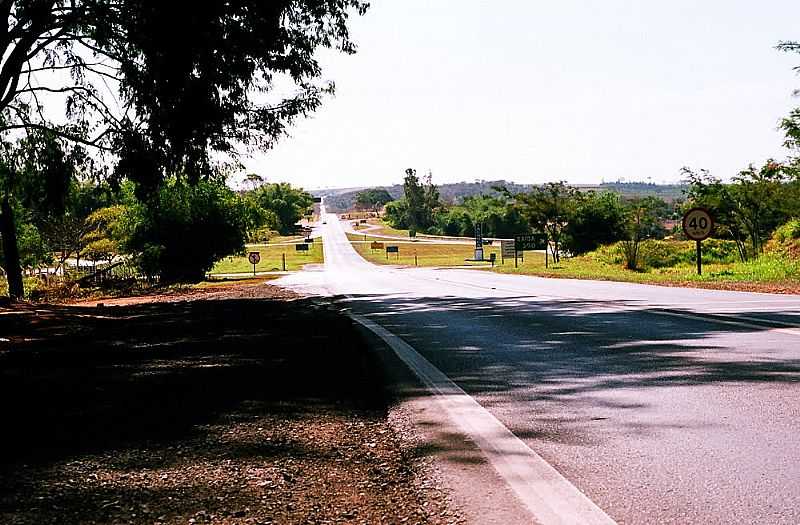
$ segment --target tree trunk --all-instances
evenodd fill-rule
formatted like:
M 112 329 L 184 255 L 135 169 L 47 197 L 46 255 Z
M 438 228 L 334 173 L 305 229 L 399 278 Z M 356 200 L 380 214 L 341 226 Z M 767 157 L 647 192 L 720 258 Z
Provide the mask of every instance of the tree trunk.
M 12 300 L 19 300 L 23 298 L 24 294 L 24 288 L 17 241 L 15 223 L 8 195 L 5 194 L 0 205 L 0 234 L 2 237 L 4 261 L 4 266 L 8 283 L 8 287 L 9 295 Z

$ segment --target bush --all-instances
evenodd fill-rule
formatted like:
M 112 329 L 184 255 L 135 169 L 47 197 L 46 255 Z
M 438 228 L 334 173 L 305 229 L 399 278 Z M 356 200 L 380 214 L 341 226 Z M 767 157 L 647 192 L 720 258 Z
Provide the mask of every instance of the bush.
M 800 220 L 796 219 L 792 219 L 776 229 L 771 239 L 767 245 L 767 251 L 769 252 L 796 258 L 800 257 Z
M 696 244 L 692 241 L 670 241 L 649 239 L 641 242 L 639 246 L 639 267 L 644 268 L 660 268 L 691 265 L 696 264 Z M 702 259 L 704 263 L 734 263 L 739 259 L 735 241 L 715 239 L 707 239 L 703 244 Z M 594 259 L 607 264 L 619 265 L 625 263 L 622 242 L 603 246 L 587 255 Z
M 260 210 L 254 207 L 251 202 L 238 196 L 221 181 L 201 181 L 193 185 L 173 178 L 165 182 L 153 200 L 146 205 L 139 204 L 131 207 L 123 222 L 126 233 L 125 250 L 135 255 L 137 265 L 144 274 L 150 276 L 160 276 L 163 281 L 185 281 L 201 280 L 214 263 L 223 257 L 243 252 L 247 236 L 260 222 Z

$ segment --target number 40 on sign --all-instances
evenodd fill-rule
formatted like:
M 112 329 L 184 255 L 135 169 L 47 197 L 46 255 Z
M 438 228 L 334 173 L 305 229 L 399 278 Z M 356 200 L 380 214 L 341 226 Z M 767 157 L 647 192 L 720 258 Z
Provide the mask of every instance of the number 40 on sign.
M 697 269 L 698 275 L 702 275 L 701 248 L 701 242 L 710 236 L 713 230 L 714 224 L 713 219 L 709 211 L 703 208 L 697 207 L 689 210 L 684 214 L 682 222 L 683 230 L 687 238 L 696 241 L 697 247 Z

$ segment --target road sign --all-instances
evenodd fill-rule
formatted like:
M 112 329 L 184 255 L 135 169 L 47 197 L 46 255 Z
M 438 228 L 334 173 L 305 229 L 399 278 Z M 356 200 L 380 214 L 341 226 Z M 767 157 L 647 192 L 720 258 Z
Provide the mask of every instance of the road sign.
M 375 241 L 370 244 L 371 250 L 381 250 L 384 248 L 384 244 L 385 243 Z
M 386 246 L 386 252 L 389 253 L 399 253 L 399 247 L 397 246 Z
M 508 240 L 501 240 L 501 254 L 503 258 L 507 258 L 512 259 L 515 255 L 515 242 Z
M 306 243 L 313 243 L 314 241 L 314 239 L 312 238 L 305 238 L 304 241 Z
M 714 225 L 713 220 L 707 209 L 696 207 L 687 211 L 682 220 L 683 231 L 690 240 L 701 241 L 709 237 L 713 230 Z
M 309 249 L 309 245 L 307 244 L 296 244 L 295 247 L 296 247 L 296 251 L 308 251 Z
M 260 256 L 260 252 L 255 251 L 249 253 L 248 258 L 249 262 L 253 265 L 253 271 L 254 277 L 256 274 L 256 266 L 260 261 L 261 257 Z
M 702 241 L 710 236 L 713 230 L 714 225 L 713 220 L 708 210 L 698 207 L 688 210 L 683 218 L 682 222 L 683 230 L 688 238 L 696 241 L 696 255 L 697 271 L 698 275 L 702 275 Z
M 536 233 L 533 234 L 515 235 L 515 248 L 517 251 L 536 250 L 544 249 L 546 245 L 546 234 Z

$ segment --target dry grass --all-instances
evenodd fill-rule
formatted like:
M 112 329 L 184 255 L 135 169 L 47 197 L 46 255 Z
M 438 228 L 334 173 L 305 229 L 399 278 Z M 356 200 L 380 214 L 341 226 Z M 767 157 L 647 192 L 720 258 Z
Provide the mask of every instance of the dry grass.
M 367 236 L 367 242 L 364 241 L 364 235 L 358 234 L 347 234 L 355 250 L 369 261 L 380 264 L 395 264 L 413 266 L 456 266 L 473 265 L 488 266 L 488 263 L 478 263 L 466 261 L 474 256 L 474 249 L 473 245 L 404 241 L 394 241 Z M 499 264 L 500 259 L 499 246 L 484 246 L 484 257 L 488 258 L 490 253 L 496 253 Z M 384 243 L 384 249 L 374 250 L 370 248 L 372 240 Z M 390 253 L 387 258 L 385 246 L 398 246 L 399 254 Z

